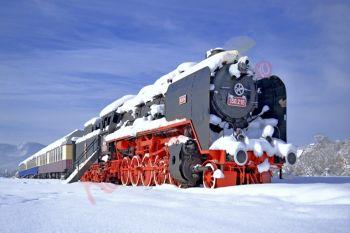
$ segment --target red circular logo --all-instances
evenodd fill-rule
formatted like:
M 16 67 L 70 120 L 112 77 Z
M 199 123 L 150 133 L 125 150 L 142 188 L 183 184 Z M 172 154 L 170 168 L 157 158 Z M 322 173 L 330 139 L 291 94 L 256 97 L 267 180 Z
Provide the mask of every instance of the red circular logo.
M 272 73 L 272 66 L 270 62 L 266 61 L 261 61 L 255 65 L 255 72 L 258 78 L 260 78 L 269 77 Z

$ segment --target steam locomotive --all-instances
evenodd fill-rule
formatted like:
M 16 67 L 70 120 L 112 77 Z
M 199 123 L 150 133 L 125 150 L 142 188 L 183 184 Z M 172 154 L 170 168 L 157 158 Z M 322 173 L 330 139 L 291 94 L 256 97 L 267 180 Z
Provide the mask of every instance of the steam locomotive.
M 56 175 L 67 178 L 67 182 L 81 181 L 118 183 L 123 185 L 148 186 L 169 183 L 184 187 L 202 186 L 212 188 L 243 184 L 266 183 L 271 182 L 272 171 L 280 171 L 285 163 L 294 164 L 297 158 L 294 146 L 287 143 L 286 116 L 286 87 L 278 76 L 258 77 L 250 67 L 250 60 L 244 56 L 240 57 L 237 50 L 226 51 L 218 48 L 208 51 L 205 59 L 198 63 L 183 63 L 173 71 L 157 80 L 154 84 L 142 88 L 136 96 L 128 95 L 116 100 L 101 111 L 99 117 L 95 117 L 84 124 L 84 130 L 69 137 L 69 142 L 72 146 L 71 164 Z M 49 171 L 43 174 L 37 173 L 35 177 L 48 177 Z M 20 173 L 26 174 L 27 167 L 22 165 Z M 39 155 L 34 155 L 31 159 L 36 160 Z M 40 171 L 41 162 L 38 166 Z M 45 147 L 41 152 L 45 152 Z

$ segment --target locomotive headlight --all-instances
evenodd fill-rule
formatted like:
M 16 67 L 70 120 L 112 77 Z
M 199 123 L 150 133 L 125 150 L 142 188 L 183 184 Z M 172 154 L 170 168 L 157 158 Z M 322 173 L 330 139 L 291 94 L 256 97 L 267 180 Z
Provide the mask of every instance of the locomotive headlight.
M 293 152 L 291 152 L 287 154 L 286 159 L 286 163 L 289 165 L 294 165 L 296 163 L 297 159 L 297 157 L 295 153 Z
M 234 162 L 238 165 L 243 166 L 248 162 L 248 157 L 247 153 L 243 150 L 238 150 L 233 157 Z

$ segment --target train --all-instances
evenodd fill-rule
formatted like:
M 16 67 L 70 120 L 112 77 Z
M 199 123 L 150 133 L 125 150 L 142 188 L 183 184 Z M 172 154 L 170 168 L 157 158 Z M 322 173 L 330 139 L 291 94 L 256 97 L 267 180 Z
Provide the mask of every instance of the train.
M 63 178 L 67 176 L 69 172 L 73 167 L 73 162 L 75 159 L 75 151 L 74 144 L 72 140 L 75 137 L 79 137 L 83 136 L 83 131 L 79 130 L 74 130 L 74 131 L 63 137 L 57 140 L 20 163 L 18 169 L 18 177 L 35 178 Z
M 167 183 L 183 187 L 197 187 L 213 188 L 246 184 L 270 183 L 274 173 L 281 175 L 284 164 L 294 165 L 297 159 L 295 146 L 287 142 L 287 97 L 286 88 L 281 78 L 275 75 L 260 77 L 254 71 L 247 56 L 240 56 L 238 50 L 226 50 L 218 48 L 207 51 L 205 59 L 197 63 L 187 62 L 180 64 L 176 69 L 161 77 L 153 84 L 142 88 L 137 95 L 125 95 L 103 108 L 98 116 L 91 119 L 84 124 L 84 129 L 75 131 L 44 148 L 19 164 L 19 177 L 48 178 L 63 178 L 70 182 L 110 182 L 123 185 L 144 186 L 161 185 Z

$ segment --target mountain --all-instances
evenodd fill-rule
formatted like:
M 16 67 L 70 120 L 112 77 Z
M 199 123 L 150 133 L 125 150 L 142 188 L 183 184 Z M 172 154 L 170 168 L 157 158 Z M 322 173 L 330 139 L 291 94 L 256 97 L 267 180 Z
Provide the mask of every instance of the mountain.
M 31 142 L 27 142 L 29 143 L 23 143 L 19 145 L 15 145 L 3 143 L 0 143 L 0 176 L 9 176 L 13 175 L 16 171 L 17 167 L 19 163 L 20 162 L 41 149 L 46 146 L 39 143 Z
M 350 176 L 350 139 L 333 141 L 327 137 L 323 135 L 317 135 L 314 139 L 315 142 L 298 149 L 301 151 L 300 155 L 296 164 L 292 166 L 287 166 L 285 169 L 285 173 L 298 176 Z

